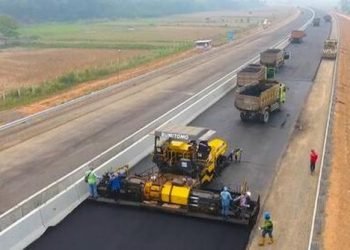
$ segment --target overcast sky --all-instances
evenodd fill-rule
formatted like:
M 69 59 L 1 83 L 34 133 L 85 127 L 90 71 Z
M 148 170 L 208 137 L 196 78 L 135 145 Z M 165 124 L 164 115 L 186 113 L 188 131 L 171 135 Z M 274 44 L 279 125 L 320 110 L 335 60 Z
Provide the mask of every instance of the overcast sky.
M 268 2 L 273 3 L 293 3 L 298 4 L 309 5 L 318 6 L 322 4 L 323 5 L 329 5 L 334 6 L 339 4 L 340 0 L 267 0 Z

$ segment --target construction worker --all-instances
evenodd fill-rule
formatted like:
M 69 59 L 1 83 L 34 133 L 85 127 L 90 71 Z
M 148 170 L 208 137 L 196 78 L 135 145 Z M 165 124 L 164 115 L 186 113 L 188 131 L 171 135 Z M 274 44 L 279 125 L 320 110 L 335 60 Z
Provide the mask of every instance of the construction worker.
M 242 149 L 238 147 L 234 149 L 234 156 L 235 162 L 239 162 L 240 164 L 241 160 Z
M 318 154 L 316 153 L 314 149 L 312 149 L 310 153 L 310 173 L 313 174 L 314 172 L 316 163 L 318 158 Z
M 88 183 L 90 196 L 92 198 L 96 198 L 98 197 L 97 190 L 97 180 L 101 178 L 98 176 L 93 172 L 94 168 L 93 167 L 89 167 L 91 168 L 85 173 L 85 182 Z
M 231 201 L 233 200 L 231 195 L 226 186 L 225 186 L 220 194 L 221 200 L 222 212 L 221 212 L 224 217 L 227 217 L 228 215 L 229 210 Z
M 238 147 L 237 147 L 233 149 L 229 155 L 228 158 L 231 161 L 233 161 L 234 158 L 236 163 L 238 162 L 241 162 L 242 149 Z
M 251 192 L 249 191 L 248 190 L 245 194 L 241 194 L 241 195 L 234 199 L 234 201 L 238 201 L 239 199 L 240 207 L 243 208 L 248 208 L 250 207 L 249 203 L 250 203 Z
M 110 189 L 113 196 L 116 201 L 119 197 L 121 186 L 122 173 L 118 171 L 118 173 L 116 174 L 111 174 L 109 183 L 110 185 Z
M 271 220 L 271 217 L 269 212 L 265 212 L 264 215 L 264 224 L 258 229 L 262 231 L 260 242 L 259 240 L 259 246 L 264 246 L 265 242 L 265 237 L 267 233 L 269 237 L 269 242 L 267 243 L 272 244 L 273 242 L 273 234 L 272 236 L 273 230 L 273 224 Z

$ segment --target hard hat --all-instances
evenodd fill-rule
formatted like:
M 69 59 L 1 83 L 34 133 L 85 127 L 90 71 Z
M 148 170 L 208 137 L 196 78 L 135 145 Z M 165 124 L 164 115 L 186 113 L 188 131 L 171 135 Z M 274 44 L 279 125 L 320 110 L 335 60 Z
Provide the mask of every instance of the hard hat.
M 227 189 L 226 185 L 223 189 L 224 191 L 228 191 L 228 187 Z
M 247 191 L 246 194 L 247 195 L 250 197 L 251 196 L 251 192 L 249 191 Z
M 265 220 L 269 220 L 271 217 L 269 212 L 264 212 L 264 216 Z

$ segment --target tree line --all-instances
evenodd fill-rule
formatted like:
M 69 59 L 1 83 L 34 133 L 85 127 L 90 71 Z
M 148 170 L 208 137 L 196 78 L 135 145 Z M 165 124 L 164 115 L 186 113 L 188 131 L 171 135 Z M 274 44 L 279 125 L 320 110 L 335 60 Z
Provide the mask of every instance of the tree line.
M 22 22 L 28 23 L 33 22 L 60 21 L 71 21 L 89 19 L 114 18 L 159 17 L 174 14 L 223 9 L 238 9 L 246 7 L 250 7 L 259 5 L 261 1 L 257 0 L 0 0 L 0 15 L 8 15 Z

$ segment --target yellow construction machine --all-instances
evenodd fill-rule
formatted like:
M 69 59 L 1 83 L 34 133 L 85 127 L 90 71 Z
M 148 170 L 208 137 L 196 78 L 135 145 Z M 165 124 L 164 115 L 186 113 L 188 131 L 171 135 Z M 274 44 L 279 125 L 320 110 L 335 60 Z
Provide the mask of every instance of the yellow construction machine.
M 119 205 L 134 206 L 152 209 L 189 216 L 242 224 L 253 225 L 259 212 L 260 198 L 250 200 L 250 208 L 240 208 L 238 202 L 232 202 L 228 217 L 224 218 L 221 215 L 221 209 L 220 190 L 208 189 L 208 185 L 229 163 L 227 155 L 228 145 L 225 140 L 215 137 L 215 131 L 205 128 L 172 125 L 154 132 L 155 139 L 154 144 L 153 161 L 157 166 L 156 171 L 152 170 L 139 174 L 135 174 L 110 172 L 105 174 L 98 186 L 98 192 L 100 196 L 96 201 L 100 202 L 115 203 Z M 243 190 L 238 187 L 237 191 L 230 191 L 233 199 L 242 195 Z
M 228 150 L 228 144 L 224 139 L 213 137 L 215 131 L 205 128 L 172 125 L 161 131 L 155 131 L 155 137 L 153 161 L 158 167 L 161 172 L 170 173 L 182 176 L 189 176 L 195 181 L 196 185 L 206 184 L 212 181 L 214 175 L 222 170 L 227 163 L 227 158 L 225 155 Z

